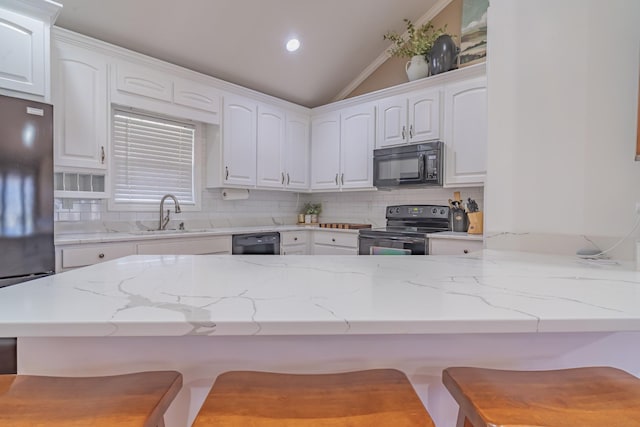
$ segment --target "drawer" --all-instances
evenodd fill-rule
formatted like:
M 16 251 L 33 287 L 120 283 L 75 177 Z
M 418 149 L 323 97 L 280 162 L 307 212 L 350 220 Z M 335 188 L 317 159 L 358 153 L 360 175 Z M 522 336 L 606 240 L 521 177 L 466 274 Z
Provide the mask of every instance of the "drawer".
M 292 231 L 288 232 L 280 232 L 281 238 L 281 245 L 285 246 L 286 245 L 292 245 L 305 244 L 308 239 L 308 232 L 304 231 Z
M 429 238 L 429 254 L 434 255 L 462 255 L 483 249 L 483 242 L 479 240 L 469 240 L 437 239 Z
M 314 231 L 314 243 L 318 244 L 338 246 L 343 246 L 348 247 L 357 248 L 358 242 L 358 234 L 356 233 L 327 232 L 320 231 Z
M 342 246 L 337 246 L 318 244 L 314 244 L 313 251 L 313 255 L 357 255 L 357 248 Z
M 137 252 L 134 243 L 117 243 L 118 244 L 82 245 L 81 247 L 61 248 L 62 263 L 61 261 L 62 268 L 75 268 L 94 264 L 126 256 L 133 255 Z
M 157 240 L 150 242 L 138 243 L 137 248 L 138 254 L 149 255 L 190 255 L 213 254 L 231 254 L 231 236 L 221 236 L 219 237 L 196 238 L 190 239 L 173 239 Z

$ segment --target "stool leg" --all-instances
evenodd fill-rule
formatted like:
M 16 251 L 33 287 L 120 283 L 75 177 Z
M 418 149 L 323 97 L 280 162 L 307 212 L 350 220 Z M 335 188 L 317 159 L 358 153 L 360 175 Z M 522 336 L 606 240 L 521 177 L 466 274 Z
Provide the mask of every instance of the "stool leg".
M 474 427 L 470 420 L 466 417 L 461 408 L 458 413 L 457 424 L 456 422 L 456 427 Z

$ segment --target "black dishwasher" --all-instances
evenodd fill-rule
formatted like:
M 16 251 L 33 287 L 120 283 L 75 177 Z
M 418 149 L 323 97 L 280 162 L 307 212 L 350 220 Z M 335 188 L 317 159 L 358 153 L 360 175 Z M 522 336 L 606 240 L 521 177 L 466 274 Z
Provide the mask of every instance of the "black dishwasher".
M 267 232 L 264 233 L 236 234 L 232 235 L 232 254 L 237 255 L 280 255 L 280 234 L 277 232 Z

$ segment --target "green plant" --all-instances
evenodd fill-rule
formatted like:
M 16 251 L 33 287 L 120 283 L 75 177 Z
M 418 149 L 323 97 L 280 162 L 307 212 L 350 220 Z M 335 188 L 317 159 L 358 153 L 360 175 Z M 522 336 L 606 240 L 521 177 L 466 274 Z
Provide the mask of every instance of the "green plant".
M 388 51 L 392 56 L 405 57 L 410 58 L 417 55 L 426 56 L 430 51 L 436 39 L 440 36 L 446 34 L 446 24 L 443 28 L 436 29 L 430 21 L 417 28 L 410 20 L 404 18 L 407 28 L 407 33 L 408 37 L 406 39 L 401 35 L 394 31 L 389 31 L 383 36 L 384 40 L 388 40 L 394 43 Z
M 308 203 L 306 203 L 303 209 L 303 213 L 309 215 L 314 215 L 312 214 L 318 215 L 321 213 L 322 207 L 320 203 L 316 204 Z

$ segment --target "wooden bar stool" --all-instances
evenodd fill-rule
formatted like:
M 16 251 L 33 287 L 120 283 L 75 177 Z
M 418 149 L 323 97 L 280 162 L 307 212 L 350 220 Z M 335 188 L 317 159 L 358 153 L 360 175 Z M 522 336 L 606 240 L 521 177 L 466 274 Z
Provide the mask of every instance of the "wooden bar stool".
M 458 427 L 513 426 L 576 427 L 640 427 L 640 379 L 621 370 L 609 367 L 592 367 L 545 371 L 510 371 L 462 367 L 452 367 L 444 370 L 442 379 L 444 384 L 459 405 Z
M 163 417 L 166 410 L 182 386 L 182 374 L 174 371 L 154 371 L 102 377 L 57 377 L 22 375 L 0 375 L 0 426 L 23 427 L 43 426 L 52 427 L 164 427 Z
M 300 375 L 259 372 L 234 371 L 221 374 L 216 380 L 192 427 L 218 426 L 287 427 L 331 426 L 367 427 L 378 426 L 409 427 L 434 427 L 433 422 L 404 373 L 389 368 L 336 374 Z

